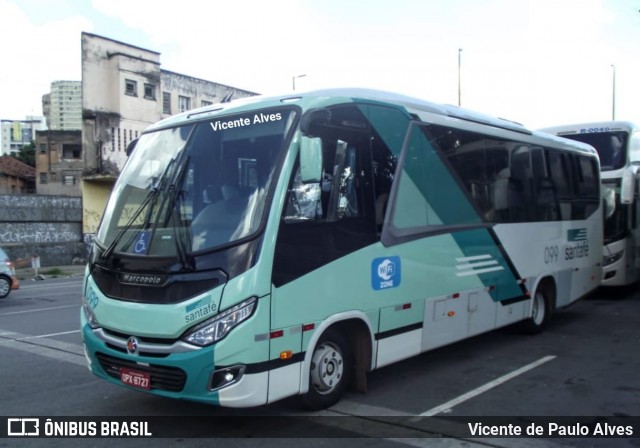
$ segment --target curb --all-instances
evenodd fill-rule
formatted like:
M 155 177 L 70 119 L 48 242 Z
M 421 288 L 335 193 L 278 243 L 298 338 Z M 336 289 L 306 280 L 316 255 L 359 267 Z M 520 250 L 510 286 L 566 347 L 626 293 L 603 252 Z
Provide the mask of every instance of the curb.
M 37 281 L 54 278 L 68 278 L 80 276 L 84 275 L 85 265 L 71 265 L 69 266 L 54 266 L 41 268 L 37 270 L 32 268 L 23 268 L 15 269 L 15 274 L 19 281 L 29 281 L 27 280 Z

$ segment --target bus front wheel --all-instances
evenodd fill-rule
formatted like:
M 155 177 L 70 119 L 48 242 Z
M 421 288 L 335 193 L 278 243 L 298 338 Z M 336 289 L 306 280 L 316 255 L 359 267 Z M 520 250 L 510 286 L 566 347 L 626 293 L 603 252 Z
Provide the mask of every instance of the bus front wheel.
M 348 384 L 352 366 L 352 355 L 348 341 L 341 332 L 335 329 L 329 329 L 320 337 L 312 355 L 309 377 L 309 391 L 301 397 L 305 406 L 313 410 L 325 409 L 337 403 L 345 391 Z

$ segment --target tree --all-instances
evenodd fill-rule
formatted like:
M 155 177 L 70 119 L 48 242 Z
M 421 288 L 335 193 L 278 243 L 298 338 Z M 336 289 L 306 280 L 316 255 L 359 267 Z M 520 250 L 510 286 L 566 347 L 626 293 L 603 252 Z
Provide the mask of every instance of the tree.
M 31 141 L 31 143 L 22 147 L 18 153 L 12 156 L 16 159 L 20 161 L 33 167 L 35 167 L 35 143 Z

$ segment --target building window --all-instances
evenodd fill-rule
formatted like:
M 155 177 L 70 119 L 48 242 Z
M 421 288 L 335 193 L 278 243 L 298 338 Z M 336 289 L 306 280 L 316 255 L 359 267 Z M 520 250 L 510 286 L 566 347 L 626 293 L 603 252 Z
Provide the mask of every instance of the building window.
M 163 114 L 171 114 L 171 93 L 169 92 L 163 92 Z
M 125 82 L 125 94 L 131 96 L 137 96 L 137 81 L 126 79 Z
M 184 112 L 190 109 L 191 108 L 190 103 L 190 97 L 180 96 L 179 97 L 179 110 L 180 112 Z
M 64 144 L 62 149 L 63 153 L 63 158 L 66 159 L 80 159 L 81 157 L 81 145 L 79 144 Z
M 76 180 L 75 176 L 71 175 L 64 175 L 63 184 L 66 185 L 74 185 L 76 184 Z
M 40 184 L 47 184 L 47 173 L 45 172 L 41 172 L 40 175 Z
M 144 83 L 144 97 L 145 99 L 154 100 L 156 99 L 155 86 L 156 85 Z
M 201 106 L 203 107 L 212 105 L 212 102 L 204 100 L 201 101 Z
M 39 143 L 39 152 L 43 154 L 46 153 L 46 144 L 41 143 L 40 145 Z

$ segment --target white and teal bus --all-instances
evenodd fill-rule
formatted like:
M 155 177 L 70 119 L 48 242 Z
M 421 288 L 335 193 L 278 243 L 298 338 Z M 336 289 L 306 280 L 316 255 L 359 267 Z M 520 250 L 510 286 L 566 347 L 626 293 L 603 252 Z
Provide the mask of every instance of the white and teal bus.
M 575 124 L 542 129 L 547 132 L 573 140 L 586 143 L 594 147 L 599 155 L 601 166 L 602 192 L 607 204 L 604 226 L 603 273 L 602 286 L 623 286 L 632 284 L 640 280 L 640 202 L 639 198 L 640 160 L 640 128 L 631 122 L 619 121 L 598 122 Z
M 159 395 L 231 407 L 257 406 L 299 394 L 312 410 L 334 405 L 349 385 L 364 391 L 367 372 L 456 341 L 518 322 L 531 333 L 542 330 L 554 310 L 568 305 L 593 291 L 600 284 L 603 230 L 598 157 L 593 147 L 531 131 L 515 123 L 394 94 L 356 89 L 337 89 L 274 97 L 256 97 L 210 106 L 161 121 L 142 134 L 116 184 L 103 215 L 84 282 L 82 333 L 90 371 L 109 382 Z

